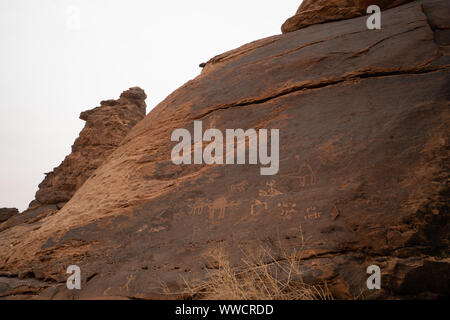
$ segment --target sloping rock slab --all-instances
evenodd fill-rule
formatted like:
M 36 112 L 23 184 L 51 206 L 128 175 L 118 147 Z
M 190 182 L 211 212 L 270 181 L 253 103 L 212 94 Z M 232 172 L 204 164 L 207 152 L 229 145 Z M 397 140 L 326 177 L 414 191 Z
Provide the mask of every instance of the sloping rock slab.
M 274 257 L 280 257 L 280 245 L 286 252 L 300 247 L 305 279 L 312 283 L 327 281 L 336 298 L 432 298 L 449 294 L 448 285 L 440 284 L 434 271 L 448 277 L 449 201 L 449 117 L 450 79 L 447 48 L 435 39 L 438 19 L 443 14 L 434 10 L 449 10 L 449 1 L 415 1 L 384 12 L 382 30 L 367 31 L 364 17 L 313 26 L 283 35 L 262 39 L 214 58 L 207 63 L 201 75 L 174 92 L 133 129 L 105 163 L 84 184 L 62 210 L 39 221 L 36 226 L 20 225 L 0 232 L 0 271 L 39 275 L 55 284 L 37 293 L 35 297 L 72 298 L 114 297 L 137 298 L 172 298 L 181 296 L 164 294 L 163 286 L 177 293 L 186 281 L 207 276 L 205 259 L 221 246 L 231 257 L 232 263 L 239 264 L 244 248 L 262 245 L 272 248 Z M 280 129 L 280 172 L 274 176 L 261 177 L 259 165 L 192 165 L 176 166 L 171 163 L 171 134 L 176 127 L 192 130 L 193 120 L 202 120 L 205 128 L 269 128 Z M 73 263 L 82 268 L 82 290 L 74 292 L 64 289 L 65 269 Z M 366 268 L 374 263 L 382 268 L 382 290 L 368 291 Z

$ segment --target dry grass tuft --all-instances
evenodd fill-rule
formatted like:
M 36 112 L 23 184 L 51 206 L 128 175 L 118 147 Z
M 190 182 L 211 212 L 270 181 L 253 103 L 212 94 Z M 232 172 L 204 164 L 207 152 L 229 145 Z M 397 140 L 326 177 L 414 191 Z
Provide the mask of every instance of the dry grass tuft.
M 228 256 L 219 248 L 211 259 L 211 265 L 214 265 L 214 269 L 210 270 L 207 280 L 189 282 L 185 280 L 186 290 L 185 294 L 193 299 L 220 300 L 329 300 L 333 298 L 326 284 L 313 286 L 304 283 L 300 266 L 301 256 L 297 250 L 288 254 L 283 251 L 281 257 L 275 258 L 269 250 L 261 246 L 259 250 L 245 251 L 241 266 L 233 267 Z

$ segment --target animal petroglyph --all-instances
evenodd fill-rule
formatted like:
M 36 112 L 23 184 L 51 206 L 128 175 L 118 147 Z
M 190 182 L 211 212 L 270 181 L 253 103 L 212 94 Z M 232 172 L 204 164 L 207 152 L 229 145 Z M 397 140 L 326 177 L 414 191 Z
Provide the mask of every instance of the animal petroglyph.
M 243 181 L 243 182 L 236 184 L 231 185 L 229 188 L 230 192 L 236 192 L 240 193 L 245 191 L 246 190 L 248 186 L 248 182 L 247 181 Z
M 265 190 L 260 189 L 259 192 L 259 196 L 263 197 L 267 197 L 269 198 L 274 197 L 280 195 L 284 194 L 283 193 L 275 189 L 274 187 L 276 183 L 273 179 L 272 181 L 266 183 L 266 184 L 268 188 L 269 189 Z
M 198 215 L 202 215 L 204 211 L 204 210 L 208 205 L 209 204 L 202 200 L 201 200 L 196 203 L 192 205 L 189 205 L 190 211 L 189 210 L 189 215 L 194 215 L 192 216 Z
M 228 201 L 225 197 L 221 197 L 211 202 L 206 202 L 203 200 L 201 200 L 195 204 L 189 206 L 190 208 L 189 215 L 201 215 L 205 213 L 209 213 L 209 219 L 213 221 L 216 217 L 219 219 L 224 219 L 225 217 L 226 209 L 229 208 L 234 207 L 238 205 L 238 203 L 234 201 Z
M 228 205 L 228 202 L 226 198 L 222 197 L 217 199 L 208 206 L 209 208 L 209 219 L 212 220 L 215 218 L 215 214 L 218 213 L 218 218 L 222 220 L 225 216 L 226 209 Z

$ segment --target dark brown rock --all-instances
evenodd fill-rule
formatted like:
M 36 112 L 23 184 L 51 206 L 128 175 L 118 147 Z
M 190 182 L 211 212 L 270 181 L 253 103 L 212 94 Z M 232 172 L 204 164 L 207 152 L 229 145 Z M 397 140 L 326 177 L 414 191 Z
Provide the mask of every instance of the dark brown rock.
M 1 223 L 9 219 L 13 216 L 19 213 L 18 209 L 16 208 L 0 208 L 0 223 Z
M 165 294 L 162 283 L 177 293 L 186 281 L 208 277 L 207 269 L 214 267 L 204 261 L 220 246 L 230 255 L 232 264 L 239 264 L 244 248 L 265 244 L 279 258 L 281 249 L 288 251 L 301 248 L 301 268 L 308 283 L 327 281 L 335 298 L 435 298 L 449 295 L 449 287 L 438 281 L 448 279 L 449 265 L 449 100 L 450 72 L 449 51 L 443 43 L 436 41 L 436 33 L 443 30 L 441 16 L 450 16 L 448 0 L 415 1 L 383 12 L 384 28 L 376 31 L 367 30 L 364 17 L 313 26 L 294 32 L 259 40 L 211 59 L 198 77 L 174 92 L 131 130 L 120 145 L 83 185 L 61 211 L 31 224 L 20 224 L 0 232 L 0 271 L 53 280 L 40 285 L 34 296 L 50 298 L 91 298 L 100 297 L 149 299 L 183 297 Z M 280 172 L 274 176 L 261 177 L 258 165 L 172 165 L 170 134 L 179 127 L 192 130 L 193 120 L 202 120 L 205 128 L 257 128 L 280 129 Z M 73 263 L 82 268 L 82 290 L 72 293 L 64 287 L 66 267 Z M 374 264 L 380 266 L 382 273 L 382 291 L 368 291 L 366 268 Z M 16 284 L 8 282 L 2 290 L 5 297 Z
M 46 205 L 38 204 L 40 205 L 35 207 L 28 209 L 21 213 L 12 216 L 7 220 L 2 223 L 0 221 L 0 232 L 9 228 L 23 224 L 33 224 L 42 219 L 46 217 L 54 214 L 60 210 L 56 205 Z
M 360 16 L 365 15 L 369 6 L 372 5 L 378 5 L 382 11 L 411 1 L 412 0 L 330 0 L 304 0 L 294 16 L 288 19 L 282 26 L 282 32 L 285 33 L 292 32 L 311 25 L 333 21 L 348 19 Z

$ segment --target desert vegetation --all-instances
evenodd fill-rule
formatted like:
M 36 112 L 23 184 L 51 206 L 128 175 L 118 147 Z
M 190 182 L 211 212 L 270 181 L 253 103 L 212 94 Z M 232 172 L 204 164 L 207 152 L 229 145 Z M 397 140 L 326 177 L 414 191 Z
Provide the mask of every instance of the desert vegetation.
M 326 283 L 312 285 L 305 282 L 303 278 L 301 265 L 302 259 L 302 251 L 304 247 L 304 240 L 301 236 L 302 243 L 299 247 L 289 251 L 281 247 L 281 241 L 277 249 L 272 249 L 263 244 L 250 248 L 242 249 L 242 257 L 239 264 L 233 263 L 223 247 L 219 246 L 206 259 L 207 270 L 208 276 L 201 280 L 184 280 L 185 288 L 182 295 L 188 299 L 215 300 L 332 300 L 333 297 Z M 166 289 L 167 294 L 170 291 Z

